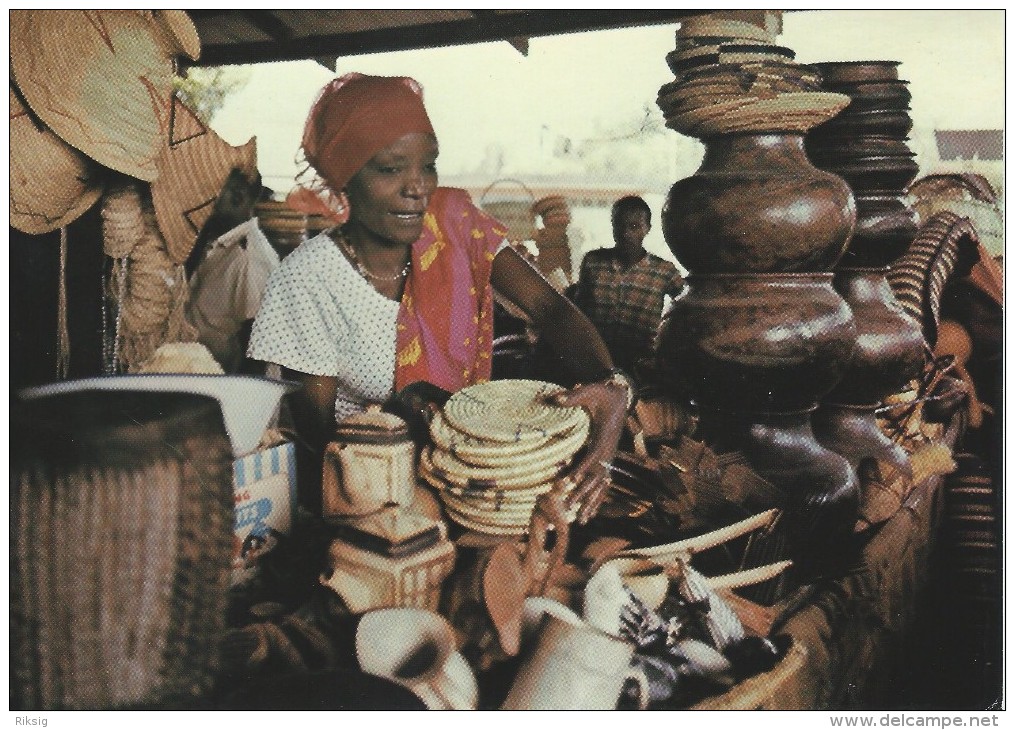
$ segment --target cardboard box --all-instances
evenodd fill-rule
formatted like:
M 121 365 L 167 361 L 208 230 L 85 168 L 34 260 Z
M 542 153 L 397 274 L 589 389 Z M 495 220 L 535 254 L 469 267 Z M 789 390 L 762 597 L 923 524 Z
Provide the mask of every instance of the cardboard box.
M 233 567 L 230 584 L 234 586 L 247 582 L 257 574 L 259 558 L 271 550 L 281 536 L 288 535 L 292 528 L 296 507 L 296 472 L 295 447 L 290 441 L 252 453 L 233 461 L 235 515 Z

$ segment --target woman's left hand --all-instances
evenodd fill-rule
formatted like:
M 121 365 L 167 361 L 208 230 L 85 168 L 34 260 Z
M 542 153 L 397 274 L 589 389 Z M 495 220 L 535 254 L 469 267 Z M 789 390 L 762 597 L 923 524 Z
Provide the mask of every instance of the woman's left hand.
M 628 405 L 628 388 L 623 384 L 613 381 L 602 381 L 579 386 L 551 397 L 556 405 L 584 408 L 590 415 L 590 430 L 586 455 L 567 477 L 574 482 L 574 487 L 567 499 L 567 508 L 579 505 L 577 521 L 583 525 L 596 514 L 604 499 L 611 483 L 609 465 L 614 457 L 623 431 Z

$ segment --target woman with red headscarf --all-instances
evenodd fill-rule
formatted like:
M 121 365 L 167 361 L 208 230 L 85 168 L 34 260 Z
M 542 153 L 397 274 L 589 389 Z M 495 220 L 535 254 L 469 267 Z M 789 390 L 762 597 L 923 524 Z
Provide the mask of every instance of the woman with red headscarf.
M 316 175 L 313 184 L 290 194 L 290 206 L 329 217 L 337 226 L 303 243 L 272 273 L 252 332 L 248 356 L 281 366 L 285 375 L 304 383 L 293 407 L 301 437 L 322 452 L 338 421 L 414 382 L 426 381 L 452 392 L 490 378 L 494 289 L 522 309 L 583 384 L 558 395 L 558 404 L 587 408 L 592 425 L 588 453 L 570 474 L 576 485 L 568 500 L 580 506 L 577 519 L 584 523 L 596 512 L 608 485 L 608 464 L 615 454 L 631 394 L 628 378 L 614 369 L 608 351 L 590 321 L 505 242 L 505 228 L 474 205 L 464 190 L 437 187 L 438 144 L 417 83 L 410 79 L 349 74 L 327 84 L 308 113 L 301 151 Z

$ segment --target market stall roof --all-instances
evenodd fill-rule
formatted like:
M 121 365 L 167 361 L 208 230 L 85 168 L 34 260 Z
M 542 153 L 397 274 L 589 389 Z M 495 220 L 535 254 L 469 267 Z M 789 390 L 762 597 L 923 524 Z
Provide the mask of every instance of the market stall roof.
M 209 66 L 291 60 L 314 59 L 333 69 L 336 58 L 343 56 L 504 40 L 526 55 L 528 38 L 566 33 L 678 22 L 681 18 L 711 12 L 703 9 L 682 10 L 444 10 L 417 9 L 413 10 L 187 10 L 197 28 L 202 46 L 201 57 L 192 65 Z

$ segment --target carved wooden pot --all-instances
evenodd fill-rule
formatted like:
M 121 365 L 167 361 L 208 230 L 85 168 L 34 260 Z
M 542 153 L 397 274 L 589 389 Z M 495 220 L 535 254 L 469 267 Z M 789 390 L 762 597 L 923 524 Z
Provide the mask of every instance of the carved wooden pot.
M 919 215 L 900 194 L 889 192 L 857 193 L 857 223 L 856 230 L 846 252 L 839 263 L 839 267 L 872 268 L 888 266 L 906 252 L 917 234 L 920 223 Z
M 817 439 L 822 445 L 844 457 L 854 469 L 859 470 L 864 462 L 871 460 L 884 462 L 907 474 L 911 473 L 910 457 L 903 448 L 891 440 L 878 425 L 875 414 L 877 404 L 857 405 L 823 403 L 812 416 L 812 427 Z
M 754 471 L 785 493 L 787 498 L 786 524 L 793 539 L 794 559 L 803 566 L 831 566 L 840 559 L 844 543 L 851 535 L 858 515 L 860 491 L 858 476 L 847 459 L 823 446 L 815 437 L 810 419 L 813 408 L 793 412 L 743 413 L 703 412 L 700 433 L 706 441 L 722 451 L 734 450 L 742 453 Z
M 856 334 L 852 311 L 832 286 L 832 273 L 769 274 L 690 276 L 685 293 L 673 302 L 662 323 L 657 353 L 667 371 L 679 373 L 681 386 L 702 406 L 740 410 L 793 410 L 812 406 L 836 385 L 851 360 Z
M 802 134 L 731 134 L 705 140 L 706 154 L 696 174 L 675 183 L 670 190 L 662 213 L 664 237 L 677 259 L 694 274 L 765 272 L 807 272 L 827 270 L 840 258 L 854 229 L 856 214 L 852 191 L 841 178 L 812 166 L 804 150 Z
M 852 360 L 835 389 L 828 395 L 828 401 L 849 404 L 867 404 L 880 402 L 884 397 L 896 391 L 919 373 L 923 364 L 925 343 L 920 325 L 899 304 L 886 278 L 887 268 L 841 268 L 835 272 L 834 286 L 854 315 L 857 334 L 856 345 Z

